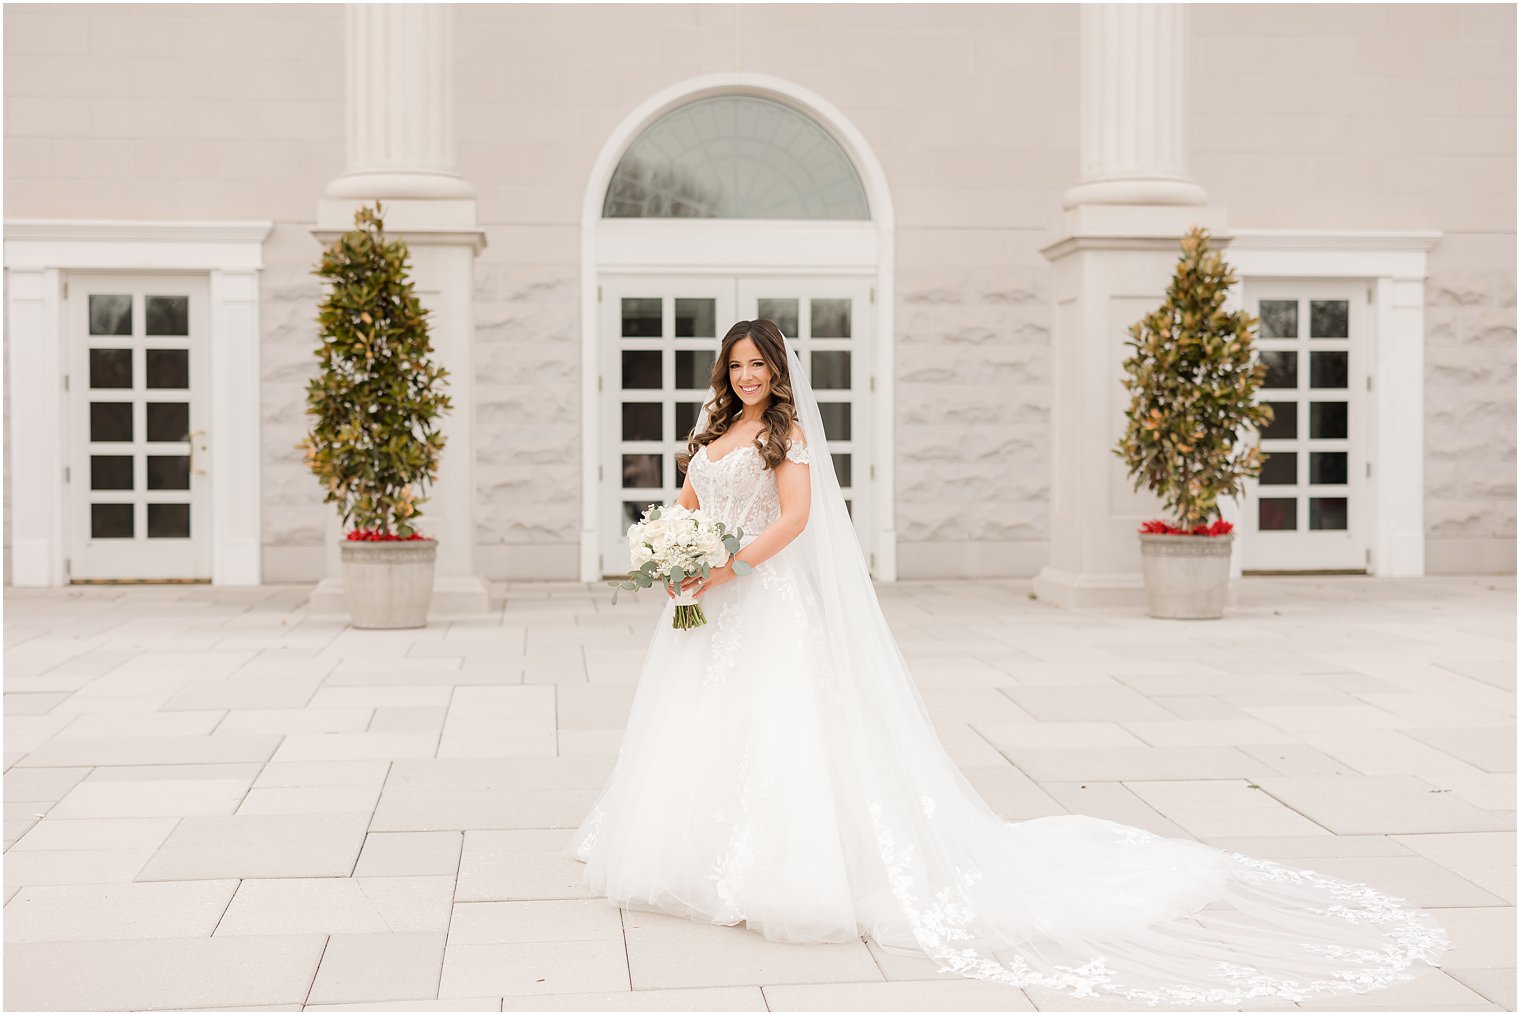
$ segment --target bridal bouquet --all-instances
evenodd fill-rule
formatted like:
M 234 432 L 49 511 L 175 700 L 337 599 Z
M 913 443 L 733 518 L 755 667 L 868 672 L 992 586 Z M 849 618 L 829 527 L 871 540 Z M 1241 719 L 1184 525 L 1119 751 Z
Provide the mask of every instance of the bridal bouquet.
M 616 603 L 618 591 L 651 587 L 657 579 L 678 587 L 686 578 L 696 575 L 707 578 L 712 567 L 722 567 L 739 548 L 743 530 L 737 527 L 731 533 L 722 522 L 707 517 L 700 509 L 694 511 L 677 504 L 666 507 L 651 505 L 627 531 L 633 570 L 624 578 L 607 583 L 614 588 L 612 603 Z M 699 602 L 694 595 L 677 594 L 672 627 L 688 629 L 707 623 Z M 752 568 L 746 561 L 734 560 L 735 574 L 747 574 Z

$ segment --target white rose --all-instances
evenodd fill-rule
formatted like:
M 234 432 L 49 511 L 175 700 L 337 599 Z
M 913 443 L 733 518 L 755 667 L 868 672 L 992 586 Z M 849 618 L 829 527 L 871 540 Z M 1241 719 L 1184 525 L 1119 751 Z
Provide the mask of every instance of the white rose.
M 715 536 L 707 549 L 707 561 L 711 566 L 720 567 L 727 563 L 730 555 L 726 547 L 720 539 Z

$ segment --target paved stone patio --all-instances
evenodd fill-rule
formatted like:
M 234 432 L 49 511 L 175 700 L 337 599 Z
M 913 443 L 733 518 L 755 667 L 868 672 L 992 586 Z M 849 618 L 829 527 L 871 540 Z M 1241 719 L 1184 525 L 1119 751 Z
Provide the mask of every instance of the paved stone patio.
M 309 588 L 97 587 L 5 591 L 5 1007 L 9 1010 L 266 1008 L 272 1010 L 1085 1010 L 1120 1007 L 940 976 L 929 961 L 887 954 L 866 943 L 788 947 L 746 931 L 615 909 L 577 889 L 580 866 L 556 855 L 609 773 L 660 597 L 649 591 L 611 606 L 602 584 L 499 584 L 491 617 L 439 617 L 417 632 L 361 632 L 304 608 Z M 879 593 L 948 748 L 995 809 L 1012 820 L 1077 810 L 1370 883 L 1434 910 L 1456 944 L 1445 965 L 1398 989 L 1336 1002 L 1333 1009 L 1513 1010 L 1515 1006 L 1515 580 L 1256 579 L 1242 581 L 1233 613 L 1221 622 L 1156 622 L 1133 610 L 1062 611 L 1034 601 L 1021 581 L 901 582 Z

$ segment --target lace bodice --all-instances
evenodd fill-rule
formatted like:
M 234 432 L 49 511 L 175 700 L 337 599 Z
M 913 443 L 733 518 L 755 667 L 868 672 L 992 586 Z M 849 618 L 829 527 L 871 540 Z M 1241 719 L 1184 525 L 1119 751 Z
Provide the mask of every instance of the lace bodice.
M 709 457 L 707 446 L 700 448 L 692 458 L 689 468 L 692 483 L 703 512 L 722 521 L 730 528 L 742 527 L 741 545 L 747 545 L 779 517 L 780 506 L 774 470 L 766 469 L 758 448 L 747 442 L 714 460 Z M 791 443 L 786 454 L 787 459 L 804 464 L 811 463 L 807 446 L 800 441 Z

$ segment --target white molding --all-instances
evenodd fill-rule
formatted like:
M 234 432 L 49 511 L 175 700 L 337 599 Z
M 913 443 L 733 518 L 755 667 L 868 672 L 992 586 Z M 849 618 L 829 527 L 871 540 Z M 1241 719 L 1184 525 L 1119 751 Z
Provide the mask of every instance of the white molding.
M 11 425 L 20 420 L 42 424 L 27 442 L 13 442 L 11 468 L 12 501 L 12 583 L 17 586 L 54 586 L 67 583 L 64 568 L 66 541 L 61 527 L 62 471 L 66 456 L 59 437 L 63 430 L 63 285 L 68 271 L 204 271 L 210 279 L 213 426 L 209 450 L 216 468 L 212 499 L 213 583 L 217 585 L 258 585 L 261 579 L 258 353 L 260 343 L 258 273 L 262 266 L 262 245 L 272 229 L 273 222 L 15 219 L 4 222 L 4 264 L 9 276 Z
M 4 238 L 8 250 L 16 243 L 16 256 L 21 256 L 25 249 L 22 244 L 56 242 L 74 243 L 171 242 L 206 244 L 229 243 L 237 244 L 262 243 L 272 228 L 272 221 L 108 220 L 101 219 L 5 219 Z M 12 262 L 8 251 L 7 266 Z
M 875 271 L 881 238 L 874 222 L 820 222 L 808 220 L 752 220 L 710 219 L 698 220 L 602 219 L 597 225 L 600 272 L 748 274 Z
M 1330 278 L 1362 280 L 1372 287 L 1371 301 L 1374 374 L 1371 393 L 1372 445 L 1367 454 L 1373 465 L 1372 573 L 1382 577 L 1418 577 L 1424 575 L 1424 281 L 1428 274 L 1427 255 L 1443 235 L 1437 231 L 1235 230 L 1226 242 L 1226 258 L 1240 278 Z
M 873 272 L 877 299 L 873 309 L 876 378 L 877 481 L 873 511 L 878 581 L 896 579 L 893 447 L 895 218 L 885 171 L 864 136 L 841 110 L 819 95 L 783 78 L 748 72 L 723 72 L 698 76 L 667 87 L 636 106 L 609 134 L 588 176 L 582 207 L 581 314 L 582 522 L 579 577 L 584 581 L 599 580 L 597 478 L 599 415 L 597 381 L 599 354 L 597 283 L 599 272 L 610 270 L 736 274 L 771 270 L 790 273 L 850 269 Z M 873 218 L 862 223 L 770 222 L 755 220 L 602 220 L 605 193 L 620 159 L 639 133 L 664 113 L 687 102 L 717 94 L 751 94 L 784 102 L 802 111 L 835 137 L 862 176 Z
M 1441 239 L 1440 231 L 1359 231 L 1235 229 L 1220 241 L 1237 273 L 1266 277 L 1318 277 L 1424 279 L 1427 275 L 1428 252 Z

